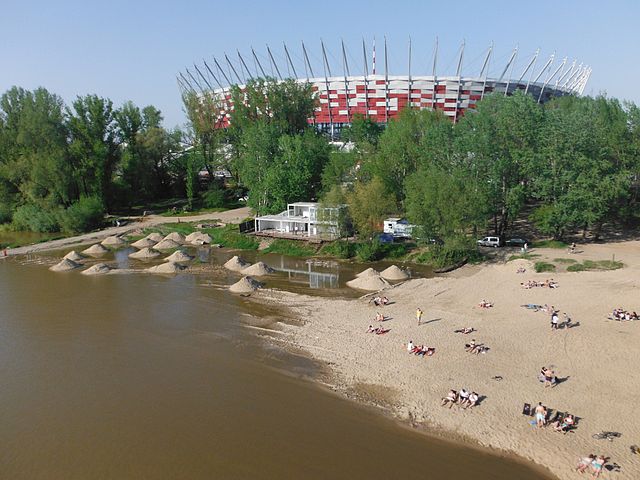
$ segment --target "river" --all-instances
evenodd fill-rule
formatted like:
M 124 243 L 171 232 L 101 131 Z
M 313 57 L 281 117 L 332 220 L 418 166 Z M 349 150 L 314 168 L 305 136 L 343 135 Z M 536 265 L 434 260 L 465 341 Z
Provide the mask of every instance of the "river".
M 20 480 L 129 479 L 328 479 L 357 478 L 380 479 L 408 477 L 540 480 L 548 477 L 524 464 L 432 438 L 403 427 L 369 408 L 360 406 L 328 392 L 307 379 L 315 372 L 313 363 L 267 347 L 241 322 L 254 308 L 245 299 L 228 294 L 204 275 L 179 275 L 171 278 L 148 275 L 111 275 L 90 278 L 76 272 L 52 273 L 35 257 L 0 260 L 0 479 Z

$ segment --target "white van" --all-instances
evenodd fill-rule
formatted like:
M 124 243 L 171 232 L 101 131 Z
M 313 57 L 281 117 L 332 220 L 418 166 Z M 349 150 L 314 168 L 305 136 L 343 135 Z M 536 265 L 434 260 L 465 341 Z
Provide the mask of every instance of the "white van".
M 478 246 L 494 247 L 495 248 L 500 247 L 502 244 L 500 237 L 494 236 L 488 236 L 477 241 Z

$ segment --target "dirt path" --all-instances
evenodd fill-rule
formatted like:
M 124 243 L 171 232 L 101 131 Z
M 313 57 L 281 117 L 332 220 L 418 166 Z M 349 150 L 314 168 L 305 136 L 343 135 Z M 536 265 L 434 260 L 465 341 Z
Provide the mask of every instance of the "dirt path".
M 78 245 L 96 242 L 113 235 L 123 235 L 128 233 L 137 229 L 146 228 L 161 224 L 187 222 L 198 222 L 216 220 L 225 223 L 239 223 L 243 220 L 251 215 L 250 207 L 243 207 L 222 212 L 209 213 L 195 216 L 181 217 L 165 217 L 158 215 L 152 215 L 144 217 L 137 217 L 138 220 L 121 227 L 111 227 L 101 230 L 77 236 L 30 245 L 11 249 L 6 249 L 7 256 L 27 254 L 37 252 L 59 249 L 74 245 Z

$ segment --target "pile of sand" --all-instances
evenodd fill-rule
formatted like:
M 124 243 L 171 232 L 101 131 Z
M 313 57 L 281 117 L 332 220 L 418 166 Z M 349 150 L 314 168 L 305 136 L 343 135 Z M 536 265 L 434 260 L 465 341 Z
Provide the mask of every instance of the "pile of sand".
M 154 241 L 148 238 L 142 238 L 133 243 L 132 244 L 133 247 L 140 249 L 144 248 L 153 247 L 157 242 Z
M 263 287 L 263 284 L 249 276 L 246 276 L 234 284 L 229 287 L 229 290 L 234 293 L 250 293 L 258 289 Z
M 356 275 L 356 277 L 361 277 L 376 276 L 380 276 L 380 272 L 370 267 Z
M 120 246 L 126 243 L 123 239 L 117 236 L 110 236 L 106 238 L 100 243 L 104 246 L 115 247 Z
M 185 238 L 186 242 L 196 245 L 211 244 L 212 242 L 212 237 L 208 234 L 201 232 L 194 232 L 190 234 Z
M 352 288 L 369 291 L 378 291 L 388 287 L 389 283 L 378 275 L 368 275 L 370 276 L 359 277 L 347 282 L 346 285 Z
M 172 232 L 164 237 L 164 240 L 171 240 L 177 243 L 181 244 L 185 242 L 185 237 L 181 234 L 178 232 Z
M 145 247 L 138 251 L 133 253 L 129 254 L 129 258 L 138 259 L 147 259 L 154 258 L 160 255 L 160 253 L 148 247 Z
M 146 269 L 147 272 L 153 273 L 170 274 L 177 273 L 186 268 L 186 267 L 177 263 L 171 261 Z
M 84 259 L 84 257 L 76 252 L 75 250 L 72 250 L 62 258 L 76 262 L 77 262 Z
M 163 236 L 160 233 L 154 232 L 152 233 L 151 233 L 144 238 L 146 238 L 155 242 L 159 242 L 163 240 Z
M 165 258 L 165 261 L 172 262 L 187 262 L 192 261 L 194 257 L 191 256 L 184 252 L 180 250 L 177 250 L 169 256 Z
M 171 239 L 165 239 L 156 244 L 154 248 L 158 250 L 169 250 L 177 248 L 181 245 L 175 241 Z
M 260 261 L 254 264 L 243 269 L 241 273 L 245 275 L 262 276 L 270 274 L 276 271 L 263 262 Z
M 111 271 L 111 267 L 103 263 L 98 263 L 83 271 L 80 273 L 87 275 L 96 275 L 109 273 Z
M 51 267 L 50 268 L 51 271 L 60 272 L 72 270 L 81 266 L 81 265 L 72 260 L 70 260 L 65 258 L 57 264 Z
M 229 270 L 236 271 L 241 271 L 248 267 L 250 264 L 240 257 L 234 256 L 223 265 Z
M 401 269 L 395 265 L 393 265 L 380 272 L 381 277 L 387 280 L 405 280 L 409 278 L 406 272 Z
M 95 244 L 90 247 L 82 251 L 82 253 L 93 256 L 95 257 L 104 255 L 104 254 L 108 253 L 108 251 L 105 247 L 100 244 Z

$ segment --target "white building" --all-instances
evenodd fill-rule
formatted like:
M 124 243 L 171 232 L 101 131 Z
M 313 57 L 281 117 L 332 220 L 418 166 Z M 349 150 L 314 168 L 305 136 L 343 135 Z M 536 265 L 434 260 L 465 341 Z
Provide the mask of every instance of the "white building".
M 415 225 L 410 224 L 405 218 L 397 217 L 392 217 L 384 220 L 384 225 L 383 229 L 384 233 L 392 234 L 396 238 L 412 238 L 412 232 L 415 227 Z
M 317 238 L 334 239 L 340 237 L 339 219 L 340 211 L 343 207 L 321 207 L 315 202 L 296 202 L 288 205 L 286 210 L 278 214 L 255 217 L 255 228 L 256 234 L 294 238 L 304 237 L 309 238 L 313 237 Z

